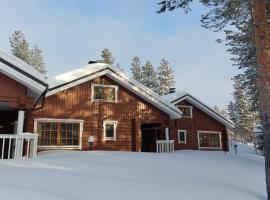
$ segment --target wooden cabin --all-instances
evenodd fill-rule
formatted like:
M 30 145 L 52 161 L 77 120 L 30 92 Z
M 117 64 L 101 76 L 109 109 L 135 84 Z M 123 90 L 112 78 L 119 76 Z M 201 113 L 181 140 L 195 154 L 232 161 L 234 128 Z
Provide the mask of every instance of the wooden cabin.
M 13 56 L 9 55 L 5 53 L 0 50 L 0 158 L 10 158 L 14 157 L 15 150 L 19 143 L 19 138 L 22 143 L 24 138 L 32 139 L 34 135 L 24 134 L 25 130 L 24 124 L 25 112 L 34 110 L 43 102 L 45 95 L 46 90 L 48 86 L 46 82 L 45 77 L 39 73 L 31 66 L 30 66 L 21 60 Z M 20 148 L 23 148 L 23 145 L 20 145 Z
M 172 122 L 170 130 L 171 137 L 175 142 L 175 150 L 187 149 L 200 150 L 220 150 L 227 151 L 229 150 L 228 141 L 228 131 L 234 127 L 234 123 L 225 118 L 195 97 L 189 93 L 183 92 L 177 92 L 164 96 L 163 99 L 170 102 L 176 106 L 182 111 L 183 115 L 181 119 L 177 119 Z
M 89 140 L 93 140 L 93 149 L 98 150 L 112 150 L 156 152 L 157 144 L 156 140 L 163 141 L 169 145 L 174 141 L 169 141 L 169 131 L 171 120 L 180 118 L 182 113 L 177 107 L 172 104 L 166 102 L 158 95 L 138 82 L 130 78 L 118 68 L 109 65 L 98 63 L 92 63 L 82 68 L 71 71 L 55 77 L 50 84 L 49 92 L 47 93 L 44 107 L 36 111 L 28 112 L 27 119 L 27 130 L 32 131 L 39 134 L 38 147 L 41 150 L 56 149 L 71 149 L 86 150 L 90 149 Z

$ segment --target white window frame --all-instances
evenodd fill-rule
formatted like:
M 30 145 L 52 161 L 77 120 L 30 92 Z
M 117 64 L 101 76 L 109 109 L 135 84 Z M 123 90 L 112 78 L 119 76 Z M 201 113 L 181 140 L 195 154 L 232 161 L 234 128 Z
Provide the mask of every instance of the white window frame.
M 215 131 L 199 131 L 201 130 L 197 131 L 198 145 L 199 149 L 213 149 L 222 150 L 222 136 L 221 132 Z M 218 147 L 201 147 L 200 144 L 200 133 L 205 133 L 214 134 L 218 134 L 219 136 L 219 142 L 220 146 Z
M 116 121 L 107 120 L 103 122 L 103 135 L 104 141 L 116 141 L 116 133 L 117 133 L 116 131 L 118 122 Z M 106 137 L 106 124 L 113 124 L 114 128 L 114 136 L 112 137 Z
M 59 149 L 77 149 L 82 150 L 82 142 L 83 126 L 84 120 L 76 119 L 63 119 L 45 118 L 35 118 L 34 121 L 34 133 L 37 133 L 37 126 L 38 122 L 44 123 L 48 122 L 65 123 L 75 123 L 79 124 L 79 130 L 80 128 L 79 137 L 79 145 L 75 145 L 57 146 L 58 145 L 52 146 L 42 145 L 38 145 L 38 149 L 40 150 Z
M 181 117 L 186 118 L 193 118 L 193 106 L 179 105 L 178 106 L 178 107 L 181 111 L 181 107 L 186 108 L 190 108 L 190 116 L 184 116 L 184 115 Z
M 187 136 L 187 130 L 177 130 L 178 138 L 178 143 L 181 144 L 186 144 L 187 142 L 186 134 Z M 185 140 L 184 141 L 180 141 L 180 134 L 181 132 L 184 133 L 184 138 Z
M 117 85 L 97 84 L 91 84 L 91 100 L 92 102 L 95 101 L 108 102 L 117 103 L 118 95 L 118 87 Z M 94 99 L 94 87 L 97 87 L 95 86 L 100 87 L 108 87 L 115 88 L 115 100 L 110 100 L 98 99 Z

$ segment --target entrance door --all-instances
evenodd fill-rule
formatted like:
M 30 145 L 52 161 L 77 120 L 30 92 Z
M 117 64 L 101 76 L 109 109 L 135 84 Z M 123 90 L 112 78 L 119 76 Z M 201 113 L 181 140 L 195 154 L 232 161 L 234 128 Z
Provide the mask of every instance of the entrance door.
M 152 124 L 144 124 L 141 126 L 142 134 L 142 143 L 141 147 L 142 147 L 141 151 L 144 152 L 156 152 L 156 140 L 159 140 L 161 137 L 162 128 L 161 130 L 161 124 L 158 124 L 154 123 Z

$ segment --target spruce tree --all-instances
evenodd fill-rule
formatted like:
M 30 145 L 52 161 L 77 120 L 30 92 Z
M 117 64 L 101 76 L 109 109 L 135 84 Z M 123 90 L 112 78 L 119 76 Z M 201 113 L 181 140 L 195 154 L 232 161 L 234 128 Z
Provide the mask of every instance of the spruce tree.
M 236 130 L 240 137 L 247 141 L 248 138 L 247 137 L 250 133 L 250 132 L 253 127 L 253 114 L 251 111 L 249 103 L 247 99 L 244 91 L 242 87 L 241 80 L 237 77 L 235 77 L 234 80 L 234 92 L 235 106 L 236 112 L 238 117 L 236 123 Z
M 147 87 L 154 91 L 155 92 L 159 91 L 158 90 L 158 86 L 157 75 L 153 66 L 151 62 L 150 61 L 146 61 L 145 65 L 143 66 L 142 67 L 142 84 L 143 84 Z
M 46 74 L 45 64 L 43 60 L 42 53 L 42 51 L 36 46 L 38 45 L 34 45 L 32 49 L 30 50 L 29 55 L 29 64 L 31 65 L 41 73 L 44 74 Z
M 135 56 L 132 60 L 131 67 L 130 69 L 132 74 L 132 78 L 140 82 L 143 80 L 141 80 L 142 78 L 142 71 L 140 63 L 140 61 L 139 57 Z
M 230 100 L 228 107 L 228 111 L 229 119 L 233 122 L 235 123 L 233 124 L 236 124 L 238 120 L 238 119 L 235 103 L 231 101 Z
M 110 49 L 106 48 L 102 50 L 101 55 L 100 55 L 102 59 L 97 61 L 99 62 L 106 63 L 106 64 L 113 65 L 115 60 L 115 59 L 112 55 L 112 53 L 108 50 Z
M 29 45 L 25 38 L 24 34 L 20 31 L 15 31 L 9 39 L 11 48 L 11 51 L 13 55 L 23 60 L 28 63 L 29 63 Z
M 175 82 L 174 77 L 173 71 L 169 64 L 169 62 L 164 58 L 162 58 L 161 62 L 158 68 L 158 92 L 161 96 L 162 95 L 169 93 L 169 89 L 174 87 Z
M 13 55 L 21 59 L 30 65 L 35 69 L 41 73 L 44 74 L 46 74 L 45 64 L 43 60 L 42 53 L 42 52 L 38 47 L 37 45 L 34 45 L 33 48 L 29 49 L 29 45 L 24 35 L 21 31 L 15 31 L 9 39 L 10 41 L 11 51 Z

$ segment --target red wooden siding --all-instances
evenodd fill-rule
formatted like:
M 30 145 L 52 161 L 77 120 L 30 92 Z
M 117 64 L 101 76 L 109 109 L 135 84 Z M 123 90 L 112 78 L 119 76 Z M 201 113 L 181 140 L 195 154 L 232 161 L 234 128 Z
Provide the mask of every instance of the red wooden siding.
M 196 107 L 192 105 L 188 102 L 187 101 L 183 101 L 177 104 L 178 105 L 184 105 L 193 106 L 193 117 L 191 118 L 184 118 L 178 119 L 173 121 L 175 122 L 171 122 L 171 136 L 175 141 L 175 149 L 198 149 L 198 138 L 197 131 L 212 131 L 221 132 L 222 134 L 222 147 L 223 151 L 228 149 L 227 142 L 228 141 L 226 127 L 222 124 L 207 114 Z M 178 141 L 178 137 L 177 130 L 187 130 L 187 136 L 186 134 L 187 143 L 185 144 L 179 144 Z
M 8 102 L 11 107 L 16 108 L 29 108 L 33 107 L 33 99 L 29 97 L 27 97 L 26 90 L 27 92 L 27 88 L 23 85 L 16 81 L 1 73 L 0 74 L 0 102 Z
M 88 149 L 88 139 L 89 135 L 93 135 L 95 139 L 94 145 L 94 149 L 123 150 L 140 150 L 140 124 L 144 122 L 160 122 L 164 126 L 169 124 L 169 116 L 165 113 L 142 99 L 106 76 L 102 76 L 53 95 L 46 98 L 44 107 L 42 109 L 28 114 L 27 121 L 27 127 L 28 131 L 33 131 L 33 119 L 38 118 L 74 119 L 80 119 L 84 120 L 83 133 L 83 149 Z M 119 86 L 118 93 L 118 99 L 117 103 L 99 102 L 97 101 L 91 102 L 91 83 L 117 85 Z M 116 137 L 117 141 L 103 141 L 103 120 L 111 120 L 118 121 Z

